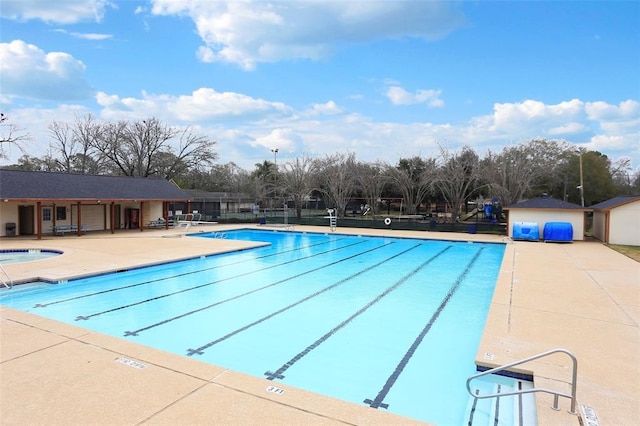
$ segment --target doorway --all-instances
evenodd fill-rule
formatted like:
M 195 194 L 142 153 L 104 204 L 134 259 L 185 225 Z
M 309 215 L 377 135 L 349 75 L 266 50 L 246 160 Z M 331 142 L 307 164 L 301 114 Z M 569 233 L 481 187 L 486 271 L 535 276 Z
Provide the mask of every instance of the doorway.
M 35 233 L 34 228 L 34 223 L 35 213 L 34 215 L 35 210 L 33 205 L 20 205 L 18 211 L 18 231 L 19 235 L 32 235 Z

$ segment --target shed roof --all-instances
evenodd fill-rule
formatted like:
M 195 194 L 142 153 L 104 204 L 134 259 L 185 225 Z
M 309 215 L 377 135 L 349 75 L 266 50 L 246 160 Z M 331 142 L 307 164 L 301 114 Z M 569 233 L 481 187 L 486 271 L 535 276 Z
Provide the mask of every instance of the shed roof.
M 182 201 L 190 199 L 190 195 L 167 180 L 137 177 L 106 176 L 49 172 L 0 169 L 0 199 L 11 200 L 100 200 L 104 201 L 111 200 Z
M 579 205 L 567 202 L 543 195 L 543 196 L 538 197 L 524 201 L 504 207 L 505 210 L 516 209 L 540 209 L 563 210 L 589 210 Z
M 635 195 L 633 196 L 619 196 L 591 206 L 592 209 L 598 211 L 606 211 L 633 202 L 640 201 L 640 195 Z

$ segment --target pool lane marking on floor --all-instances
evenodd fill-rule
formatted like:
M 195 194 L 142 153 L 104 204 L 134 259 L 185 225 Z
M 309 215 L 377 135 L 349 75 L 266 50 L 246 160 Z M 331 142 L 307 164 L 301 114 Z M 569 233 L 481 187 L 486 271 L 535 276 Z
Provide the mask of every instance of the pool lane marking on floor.
M 166 324 L 170 322 L 214 307 L 266 289 L 317 271 L 334 265 L 343 261 L 351 259 L 371 252 L 387 246 L 393 244 L 393 241 L 356 254 L 337 261 L 332 262 L 298 274 L 284 278 L 275 282 L 266 285 L 226 299 L 221 300 L 211 304 L 182 314 L 133 331 L 126 331 L 124 334 L 125 337 L 130 336 L 135 336 L 144 331 Z
M 157 300 L 183 293 L 227 281 L 242 277 L 296 262 L 339 250 L 344 248 L 348 248 L 360 244 L 367 242 L 365 241 L 360 241 L 351 244 L 319 253 L 306 256 L 271 265 L 255 270 L 209 282 L 195 286 L 143 300 L 92 314 L 76 317 L 75 321 L 87 320 L 93 317 L 120 310 Z
M 316 243 L 302 246 L 298 246 L 291 249 L 255 257 L 221 265 L 217 265 L 209 268 L 202 269 L 195 271 L 190 271 L 174 275 L 166 276 L 159 278 L 128 285 L 86 294 L 42 304 L 36 304 L 33 308 L 39 308 L 61 303 L 118 291 L 123 290 L 176 278 L 191 275 L 235 265 L 247 262 L 253 262 L 257 260 L 280 255 L 291 252 L 294 252 L 316 246 L 327 244 L 345 239 L 346 238 L 338 238 L 336 239 L 323 241 Z M 184 262 L 195 259 L 188 259 L 176 261 L 168 262 L 162 265 L 181 262 Z M 242 250 L 243 251 L 257 249 L 257 250 L 272 246 L 263 246 Z M 233 252 L 221 253 L 210 255 L 213 256 L 235 253 Z
M 360 309 L 343 321 L 296 355 L 280 367 L 274 372 L 268 371 L 264 373 L 268 380 L 283 379 L 284 377 L 283 373 L 301 359 L 328 339 L 338 331 L 347 325 L 356 318 L 378 302 L 383 298 L 396 289 L 421 270 L 452 247 L 448 246 L 419 265 L 407 274 L 400 278 L 392 285 L 379 294 Z
M 423 329 L 418 335 L 403 357 L 385 383 L 382 388 L 374 399 L 365 399 L 364 403 L 368 405 L 372 408 L 388 408 L 388 404 L 382 402 L 391 389 L 417 349 L 433 325 L 452 297 L 457 291 L 463 281 L 477 260 L 484 249 L 484 247 L 477 251 L 465 269 L 460 275 L 452 286 L 447 294 L 444 298 Z
M 319 295 L 351 280 L 356 277 L 372 270 L 391 260 L 400 256 L 423 245 L 424 244 L 417 244 L 407 249 L 379 262 L 379 263 L 367 267 L 326 287 L 311 294 L 274 312 L 248 324 L 225 335 L 196 349 L 189 349 L 186 355 L 191 356 L 195 354 L 201 355 L 204 354 L 204 350 L 209 348 L 235 335 L 276 316 Z

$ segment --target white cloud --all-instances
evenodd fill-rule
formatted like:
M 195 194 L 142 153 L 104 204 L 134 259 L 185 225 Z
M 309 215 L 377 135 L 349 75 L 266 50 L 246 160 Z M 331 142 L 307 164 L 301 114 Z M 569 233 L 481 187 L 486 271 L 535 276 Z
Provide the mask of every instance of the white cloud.
M 152 13 L 158 15 L 188 16 L 192 19 L 204 44 L 197 52 L 198 59 L 207 62 L 224 62 L 236 64 L 246 70 L 253 70 L 257 63 L 301 58 L 315 60 L 325 57 L 339 44 L 367 42 L 388 38 L 413 37 L 431 40 L 441 38 L 462 25 L 464 18 L 453 2 L 404 1 L 368 2 L 361 1 L 353 2 L 322 1 L 318 0 L 265 2 L 261 1 L 152 0 Z
M 263 136 L 257 137 L 251 145 L 255 147 L 261 147 L 269 150 L 278 149 L 279 153 L 290 152 L 294 152 L 300 142 L 300 138 L 293 129 L 287 128 L 278 128 L 273 130 Z
M 0 9 L 0 14 L 3 18 L 23 21 L 30 20 L 41 20 L 47 22 L 62 24 L 71 24 L 83 21 L 91 21 L 100 22 L 103 18 L 108 7 L 116 8 L 115 4 L 107 0 L 58 0 L 54 1 L 32 0 L 3 0 Z
M 34 99 L 55 100 L 74 100 L 87 98 L 91 95 L 92 90 L 86 81 L 84 75 L 86 67 L 82 62 L 63 52 L 52 52 L 46 53 L 35 45 L 28 44 L 21 40 L 15 40 L 9 43 L 0 43 L 0 75 L 2 82 L 2 91 L 4 96 L 13 97 L 20 96 Z
M 542 102 L 533 100 L 528 100 L 518 103 L 498 103 L 494 105 L 494 111 L 492 117 L 484 117 L 491 122 L 491 130 L 498 133 L 507 133 L 521 131 L 535 132 L 537 135 L 542 134 L 549 133 L 550 129 L 558 129 L 570 122 L 577 122 L 585 119 L 584 104 L 581 100 L 573 99 L 574 100 L 564 102 L 554 105 L 547 105 Z
M 571 122 L 555 127 L 550 128 L 547 133 L 550 135 L 557 135 L 561 136 L 564 135 L 570 135 L 584 132 L 589 130 L 585 124 L 577 122 Z
M 109 34 L 89 33 L 69 32 L 63 29 L 57 29 L 53 31 L 58 33 L 67 34 L 75 38 L 83 39 L 88 40 L 103 40 L 112 38 L 113 36 Z
M 189 95 L 174 96 L 166 95 L 154 95 L 143 92 L 141 98 L 121 98 L 115 95 L 108 95 L 101 92 L 96 95 L 97 102 L 103 107 L 102 116 L 108 119 L 115 119 L 136 117 L 140 119 L 153 116 L 172 122 L 177 121 L 188 123 L 192 123 L 200 121 L 227 120 L 255 120 L 291 114 L 291 111 L 285 104 L 258 99 L 234 92 L 218 92 L 210 88 L 201 88 L 194 91 Z
M 329 101 L 322 104 L 318 103 L 313 105 L 311 109 L 308 113 L 310 115 L 334 115 L 342 113 L 343 109 L 338 106 L 334 101 Z
M 408 105 L 426 103 L 431 107 L 440 107 L 444 106 L 444 102 L 440 99 L 441 91 L 439 90 L 418 90 L 414 93 L 410 93 L 403 88 L 398 86 L 392 86 L 387 89 L 386 95 L 394 105 Z
M 70 35 L 76 38 L 78 38 L 88 40 L 103 40 L 112 38 L 112 35 L 108 34 L 88 33 L 83 33 L 71 32 Z
M 360 161 L 385 161 L 394 165 L 399 159 L 420 155 L 426 157 L 438 155 L 438 145 L 443 145 L 452 151 L 469 144 L 481 156 L 489 149 L 498 151 L 506 145 L 539 137 L 561 138 L 589 149 L 600 151 L 613 159 L 623 155 L 631 156 L 634 166 L 640 165 L 640 117 L 631 114 L 633 103 L 624 102 L 617 105 L 598 103 L 598 110 L 607 112 L 605 121 L 596 120 L 585 112 L 587 103 L 575 100 L 549 105 L 536 101 L 497 104 L 489 114 L 475 117 L 464 123 L 402 123 L 377 121 L 355 112 L 343 110 L 331 101 L 317 104 L 304 111 L 297 111 L 288 105 L 232 92 L 219 92 L 210 88 L 201 88 L 187 95 L 177 96 L 143 93 L 138 97 L 125 98 L 100 92 L 95 99 L 101 110 L 94 113 L 105 120 L 139 120 L 154 116 L 173 126 L 190 125 L 218 142 L 219 162 L 233 162 L 251 171 L 257 163 L 274 158 L 271 149 L 279 148 L 278 163 L 287 161 L 304 153 L 316 157 L 337 152 L 355 152 Z M 50 139 L 45 127 L 54 120 L 72 122 L 89 111 L 82 106 L 62 105 L 56 109 L 9 110 L 12 119 L 33 134 L 35 143 L 26 147 L 30 155 L 42 155 Z M 507 116 L 521 123 L 518 127 L 504 124 Z M 619 121 L 636 124 L 623 127 L 606 126 Z

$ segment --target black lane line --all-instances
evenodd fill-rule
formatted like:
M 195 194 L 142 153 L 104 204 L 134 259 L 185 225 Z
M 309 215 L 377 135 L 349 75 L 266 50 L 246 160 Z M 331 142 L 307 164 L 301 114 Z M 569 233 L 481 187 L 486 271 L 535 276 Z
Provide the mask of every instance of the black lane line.
M 284 364 L 274 372 L 268 371 L 264 373 L 268 380 L 283 379 L 284 377 L 283 373 L 301 359 L 328 339 L 338 331 L 350 323 L 354 319 L 363 313 L 387 295 L 396 289 L 423 268 L 452 247 L 448 246 L 441 251 L 437 253 L 410 272 L 401 278 L 353 314 L 332 329 Z
M 76 317 L 75 321 L 83 320 L 87 320 L 93 317 L 120 310 L 157 300 L 172 296 L 223 282 L 264 271 L 270 269 L 296 262 L 317 256 L 353 246 L 367 242 L 365 241 L 358 241 L 358 242 L 319 253 L 298 258 L 269 266 L 237 275 L 206 283 L 151 298 L 107 310 L 84 316 L 80 316 Z
M 473 403 L 471 408 L 468 422 L 468 426 L 472 426 L 476 409 L 477 408 L 478 398 L 474 398 Z M 476 397 L 479 393 L 479 391 L 477 388 L 475 391 L 475 392 Z
M 480 248 L 476 253 L 461 275 L 458 278 L 440 304 L 426 325 L 416 338 L 384 385 L 373 401 L 365 398 L 364 403 L 369 405 L 372 408 L 388 408 L 388 404 L 382 402 L 400 375 L 418 347 L 452 297 L 458 289 L 464 279 L 479 257 L 484 248 Z
M 497 398 L 496 396 L 496 401 L 494 417 L 494 426 L 498 426 L 499 425 L 499 421 L 500 401 L 500 396 L 498 396 Z M 498 383 L 497 394 L 501 394 L 501 385 L 499 384 Z
M 34 308 L 45 307 L 56 304 L 94 296 L 116 291 L 132 288 L 139 286 L 176 278 L 222 268 L 235 265 L 242 263 L 249 262 L 274 256 L 278 256 L 285 253 L 294 252 L 301 249 L 305 249 L 319 245 L 327 244 L 331 242 L 339 241 L 345 238 L 340 238 L 333 240 L 323 241 L 301 247 L 297 247 L 283 251 L 234 262 L 222 265 L 218 265 L 196 271 L 192 271 L 164 277 L 124 286 L 73 297 L 60 300 L 44 304 L 38 304 L 34 305 Z M 266 247 L 257 247 L 261 249 Z
M 289 305 L 259 319 L 251 323 L 225 335 L 196 349 L 189 349 L 186 355 L 191 356 L 195 354 L 202 355 L 206 349 L 252 327 L 278 315 L 294 307 L 311 299 L 344 283 L 375 268 L 414 249 L 422 245 L 423 244 L 418 244 L 392 256 L 374 265 L 372 265 L 349 276 L 344 278 L 333 284 L 307 296 Z
M 170 322 L 211 308 L 249 295 L 266 289 L 308 274 L 331 266 L 341 262 L 373 251 L 394 243 L 387 243 L 385 244 L 365 251 L 331 263 L 285 278 L 269 284 L 249 291 L 214 303 L 185 313 L 133 331 L 126 331 L 123 336 L 135 336 L 139 333 Z
M 518 422 L 519 426 L 523 426 L 524 419 L 523 418 L 523 395 L 521 392 L 518 396 Z M 518 391 L 522 391 L 522 382 L 518 380 Z

